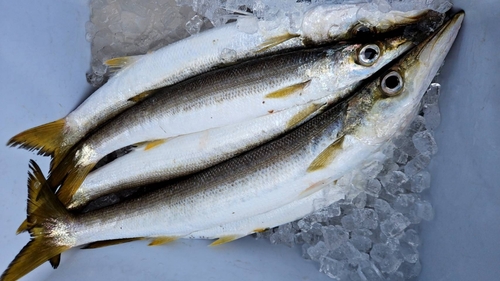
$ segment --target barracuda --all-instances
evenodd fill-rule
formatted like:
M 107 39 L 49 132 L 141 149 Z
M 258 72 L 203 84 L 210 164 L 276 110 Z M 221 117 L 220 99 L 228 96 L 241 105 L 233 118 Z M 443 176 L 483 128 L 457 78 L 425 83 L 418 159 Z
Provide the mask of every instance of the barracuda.
M 422 96 L 440 67 L 456 36 L 463 20 L 464 14 L 459 13 L 433 36 L 429 38 L 406 55 L 381 76 L 360 89 L 355 95 L 312 119 L 283 137 L 184 180 L 140 197 L 89 213 L 75 215 L 68 213 L 52 192 L 36 163 L 32 161 L 28 187 L 28 219 L 32 239 L 21 251 L 0 278 L 4 281 L 16 280 L 46 261 L 57 257 L 69 248 L 100 241 L 119 242 L 148 238 L 153 239 L 152 245 L 162 244 L 175 238 L 188 237 L 192 233 L 256 216 L 284 206 L 319 191 L 325 183 L 339 178 L 377 150 L 407 125 L 415 115 Z
M 302 26 L 298 31 L 292 32 L 289 23 L 283 22 L 276 28 L 268 30 L 265 22 L 258 22 L 257 32 L 247 33 L 240 31 L 236 23 L 209 30 L 169 45 L 150 54 L 136 57 L 116 58 L 106 62 L 112 67 L 125 67 L 120 71 L 65 118 L 24 131 L 9 140 L 8 145 L 37 150 L 41 155 L 53 155 L 52 165 L 56 166 L 73 145 L 86 135 L 109 119 L 147 97 L 156 89 L 182 81 L 193 76 L 221 66 L 267 53 L 273 53 L 284 50 L 303 47 L 305 41 L 309 44 L 316 44 L 347 39 L 356 35 L 360 31 L 371 30 L 377 32 L 384 32 L 400 26 L 417 22 L 428 14 L 430 10 L 420 10 L 404 12 L 394 11 L 383 13 L 369 9 L 370 4 L 335 5 L 322 5 L 314 7 L 304 14 Z

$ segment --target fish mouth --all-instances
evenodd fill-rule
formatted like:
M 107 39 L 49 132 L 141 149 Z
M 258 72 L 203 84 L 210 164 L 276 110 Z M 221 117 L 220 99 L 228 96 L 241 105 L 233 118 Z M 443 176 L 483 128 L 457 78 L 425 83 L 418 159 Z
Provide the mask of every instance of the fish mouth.
M 465 15 L 463 11 L 456 14 L 435 33 L 415 48 L 415 57 L 419 63 L 419 70 L 416 76 L 422 78 L 423 84 L 428 85 L 436 74 L 444 59 L 448 53 L 459 31 Z

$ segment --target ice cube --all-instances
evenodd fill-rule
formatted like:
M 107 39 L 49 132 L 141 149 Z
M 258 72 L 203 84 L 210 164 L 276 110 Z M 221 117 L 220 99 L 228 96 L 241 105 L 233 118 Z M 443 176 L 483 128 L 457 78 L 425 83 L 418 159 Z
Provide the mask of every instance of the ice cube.
M 430 157 L 429 155 L 419 154 L 408 162 L 404 168 L 404 171 L 407 176 L 412 176 L 419 172 L 423 170 L 429 165 L 430 161 Z
M 405 242 L 401 243 L 400 244 L 400 253 L 402 254 L 403 258 L 406 262 L 413 263 L 417 262 L 419 258 L 419 254 L 416 248 L 412 246 Z
M 351 231 L 357 228 L 375 229 L 378 225 L 378 216 L 375 211 L 371 209 L 366 208 L 364 209 L 354 209 L 351 214 L 345 216 L 340 220 L 345 229 Z
M 419 246 L 420 242 L 420 239 L 417 233 L 414 229 L 407 229 L 401 239 L 401 241 L 406 243 L 410 245 L 415 248 Z
M 393 214 L 394 210 L 387 201 L 380 199 L 376 199 L 375 202 L 374 208 L 379 218 L 380 221 L 385 220 L 388 218 Z
M 378 197 L 381 190 L 381 184 L 379 180 L 377 179 L 370 179 L 367 183 L 365 190 L 366 194 L 367 194 L 374 197 Z
M 331 278 L 335 280 L 344 280 L 348 277 L 349 273 L 347 267 L 347 263 L 344 261 L 340 261 L 327 257 L 322 257 L 320 261 L 320 272 L 324 273 Z
M 420 261 L 418 261 L 414 263 L 403 262 L 400 267 L 400 270 L 404 275 L 406 279 L 410 279 L 418 276 L 421 270 L 421 266 Z
M 367 261 L 360 265 L 357 270 L 358 276 L 360 276 L 361 280 L 378 281 L 384 281 L 385 279 L 379 269 L 374 263 L 370 261 Z
M 366 193 L 362 192 L 360 192 L 352 201 L 353 206 L 360 209 L 364 208 L 366 205 L 367 196 Z
M 436 129 L 440 124 L 441 120 L 441 117 L 439 107 L 437 104 L 432 104 L 428 105 L 424 105 L 423 109 L 425 121 L 426 121 L 426 127 L 427 129 L 432 131 Z
M 311 260 L 318 261 L 320 260 L 320 258 L 327 255 L 329 251 L 327 246 L 326 245 L 323 241 L 319 241 L 316 245 L 312 246 L 306 250 Z
M 426 155 L 432 155 L 436 154 L 438 149 L 435 141 L 434 138 L 430 132 L 426 130 L 427 131 L 423 131 L 415 133 L 412 138 L 415 147 L 421 154 Z
M 199 15 L 195 15 L 185 24 L 187 32 L 192 35 L 195 34 L 199 33 L 201 28 L 203 24 L 203 20 Z
M 408 214 L 417 200 L 417 196 L 413 194 L 399 194 L 393 204 L 393 206 L 394 210 L 403 214 Z
M 368 252 L 372 246 L 372 240 L 366 235 L 352 234 L 350 240 L 349 240 L 353 246 L 357 249 L 362 252 Z
M 382 177 L 379 177 L 380 180 L 382 185 L 389 194 L 394 195 L 395 195 L 402 191 L 402 185 L 408 182 L 408 178 L 406 174 L 400 171 L 391 171 L 386 175 Z
M 393 214 L 390 217 L 384 221 L 381 222 L 380 227 L 381 231 L 387 236 L 389 237 L 393 237 L 402 233 L 404 229 L 410 225 L 410 221 L 402 214 L 398 212 Z
M 397 271 L 393 273 L 388 275 L 387 279 L 385 280 L 390 281 L 401 281 L 405 280 L 404 275 L 402 272 L 398 271 Z
M 324 239 L 325 243 L 330 250 L 337 248 L 340 245 L 345 242 L 349 239 L 349 234 L 343 227 L 339 226 L 337 226 L 329 225 L 322 228 L 322 232 Z
M 429 172 L 425 170 L 419 172 L 412 176 L 411 181 L 411 191 L 416 193 L 420 193 L 424 190 L 430 187 L 431 180 L 431 176 Z
M 417 216 L 422 219 L 428 221 L 432 220 L 434 216 L 434 212 L 431 204 L 427 201 L 426 201 L 419 200 L 415 202 L 415 211 Z
M 371 258 L 378 264 L 381 271 L 387 273 L 393 273 L 398 270 L 399 267 L 403 261 L 398 254 L 393 251 L 387 244 L 374 244 L 370 253 Z

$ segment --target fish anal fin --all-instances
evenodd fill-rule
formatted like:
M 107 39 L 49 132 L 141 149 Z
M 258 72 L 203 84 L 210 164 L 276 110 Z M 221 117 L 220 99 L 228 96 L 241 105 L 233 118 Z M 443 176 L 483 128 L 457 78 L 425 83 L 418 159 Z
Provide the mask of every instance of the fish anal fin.
M 155 92 L 157 90 L 155 89 L 153 90 L 151 90 L 145 91 L 135 96 L 128 99 L 128 101 L 132 102 L 136 102 L 136 103 L 141 101 L 145 99 Z
M 59 254 L 49 259 L 49 261 L 52 267 L 55 269 L 59 266 L 61 258 L 61 254 Z
M 173 237 L 167 236 L 163 237 L 157 237 L 152 240 L 151 243 L 148 244 L 148 246 L 157 246 L 170 243 L 175 241 L 179 238 L 174 236 Z
M 323 108 L 325 108 L 325 104 L 319 104 L 313 103 L 308 106 L 304 109 L 295 114 L 287 123 L 287 129 L 290 129 L 295 127 L 299 125 L 308 120 L 316 114 L 314 113 L 320 113 Z
M 302 91 L 309 83 L 311 81 L 306 81 L 306 82 L 295 84 L 276 91 L 270 93 L 265 96 L 265 98 L 273 99 L 280 98 L 285 98 L 292 95 Z
M 256 228 L 258 229 L 254 229 L 253 232 L 254 233 L 261 233 L 267 230 L 267 228 Z
M 72 247 L 72 245 L 62 243 L 58 240 L 58 236 L 53 233 L 54 222 L 63 223 L 68 220 L 71 220 L 71 216 L 65 209 L 63 205 L 59 202 L 46 182 L 41 170 L 35 162 L 31 159 L 30 164 L 30 170 L 28 182 L 28 192 L 27 221 L 33 226 L 29 230 L 32 238 L 14 259 L 0 277 L 1 281 L 9 281 L 18 280 L 45 262 L 48 261 L 56 262 L 57 256 Z
M 138 55 L 136 56 L 130 56 L 118 57 L 110 59 L 105 61 L 104 64 L 115 71 L 119 70 L 134 63 L 142 57 L 142 55 Z
M 216 246 L 228 243 L 238 239 L 244 236 L 236 235 L 229 235 L 227 236 L 223 236 L 219 238 L 210 244 L 209 246 Z
M 143 240 L 144 238 L 140 237 L 142 238 L 130 238 L 116 239 L 110 240 L 98 241 L 90 243 L 80 249 L 92 249 L 104 247 L 121 244 L 135 241 L 139 240 Z
M 341 137 L 331 144 L 320 153 L 311 163 L 307 169 L 307 172 L 312 172 L 326 168 L 333 160 L 336 156 L 342 149 L 343 137 Z
M 297 34 L 295 34 L 288 33 L 278 36 L 272 37 L 266 40 L 260 45 L 259 44 L 257 51 L 255 52 L 262 52 L 266 50 L 282 43 L 286 41 L 301 36 Z
M 145 146 L 144 150 L 149 150 L 154 148 L 166 142 L 168 140 L 166 139 L 159 139 L 161 140 L 157 140 L 151 141 L 146 143 Z

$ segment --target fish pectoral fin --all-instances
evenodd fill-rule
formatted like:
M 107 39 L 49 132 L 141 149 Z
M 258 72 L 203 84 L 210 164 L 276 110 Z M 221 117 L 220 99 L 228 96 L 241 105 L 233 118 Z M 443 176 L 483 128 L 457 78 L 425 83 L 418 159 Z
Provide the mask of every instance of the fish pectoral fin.
M 312 103 L 304 109 L 295 114 L 287 123 L 287 129 L 291 129 L 301 124 L 317 114 L 322 112 L 327 105 L 325 104 L 320 104 Z
M 138 237 L 140 238 L 130 238 L 116 239 L 110 240 L 98 241 L 90 243 L 80 249 L 93 249 L 98 248 L 115 245 L 126 243 L 134 241 L 146 239 L 142 237 Z
M 220 237 L 215 241 L 210 244 L 209 246 L 216 246 L 231 242 L 240 238 L 244 237 L 244 235 L 227 235 L 229 236 L 224 236 Z
M 56 269 L 59 266 L 61 257 L 61 254 L 59 254 L 49 259 L 49 261 L 51 265 L 54 268 L 52 269 Z
M 341 137 L 331 144 L 320 153 L 311 163 L 307 169 L 307 172 L 312 172 L 326 168 L 333 160 L 336 156 L 342 149 L 342 145 L 344 137 Z
M 156 140 L 148 142 L 145 143 L 145 147 L 144 150 L 149 150 L 154 148 L 166 142 L 167 142 L 168 139 L 159 139 L 161 140 Z
M 301 199 L 306 197 L 318 191 L 328 183 L 328 181 L 320 181 L 311 185 L 300 193 L 298 197 L 298 199 Z
M 141 93 L 135 96 L 128 99 L 128 101 L 132 102 L 136 102 L 136 103 L 141 101 L 145 99 L 155 92 L 156 92 L 156 89 L 152 89 L 154 90 L 149 90 Z
M 107 66 L 113 70 L 111 71 L 117 71 L 123 68 L 132 64 L 138 60 L 142 57 L 142 55 L 139 55 L 135 56 L 130 56 L 118 57 L 107 60 L 103 63 Z
M 301 93 L 304 88 L 310 83 L 310 80 L 307 81 L 289 86 L 270 93 L 265 96 L 265 98 L 273 99 L 278 98 L 285 98 L 297 93 Z
M 167 236 L 163 237 L 157 237 L 153 238 L 153 239 L 150 244 L 147 245 L 149 246 L 157 246 L 170 243 L 175 241 L 180 238 L 179 237 L 173 236 Z
M 258 48 L 256 52 L 261 52 L 273 47 L 288 40 L 301 36 L 297 34 L 286 33 L 286 34 L 278 36 L 272 37 L 263 42 L 262 44 L 258 46 Z

